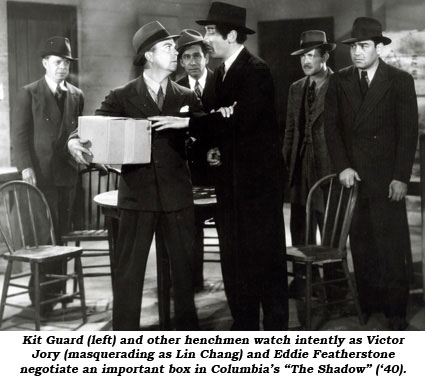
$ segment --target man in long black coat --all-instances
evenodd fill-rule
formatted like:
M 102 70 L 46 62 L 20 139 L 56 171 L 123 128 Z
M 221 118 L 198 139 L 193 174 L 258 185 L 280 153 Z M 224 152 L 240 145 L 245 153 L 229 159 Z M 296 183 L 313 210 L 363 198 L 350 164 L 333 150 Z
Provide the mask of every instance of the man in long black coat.
M 217 219 L 217 228 L 219 232 L 222 270 L 226 295 L 234 321 L 232 330 L 258 330 L 260 321 L 260 305 L 263 311 L 263 325 L 265 330 L 282 330 L 287 328 L 288 320 L 287 279 L 285 253 L 283 215 L 283 160 L 281 152 L 281 144 L 275 110 L 273 79 L 266 63 L 249 52 L 243 45 L 247 35 L 255 32 L 245 26 L 246 9 L 228 4 L 213 2 L 207 20 L 202 20 L 197 23 L 206 26 L 205 41 L 211 49 L 210 55 L 223 59 L 223 65 L 216 71 L 215 98 L 215 109 L 234 105 L 232 118 L 216 121 L 210 125 L 215 134 L 211 146 L 216 148 L 210 155 L 210 161 L 215 167 L 216 188 L 218 204 Z M 205 127 L 205 117 L 182 122 L 174 118 L 156 118 L 158 128 L 180 128 L 188 126 L 192 134 Z
M 356 179 L 360 185 L 360 192 L 353 219 L 350 239 L 360 303 L 366 318 L 373 312 L 384 312 L 389 319 L 389 328 L 395 330 L 406 329 L 406 313 L 408 297 L 408 284 L 405 262 L 410 246 L 405 199 L 416 147 L 418 131 L 418 110 L 413 78 L 407 73 L 384 63 L 379 57 L 384 46 L 392 41 L 383 36 L 380 23 L 373 19 L 362 17 L 354 21 L 351 38 L 342 42 L 350 45 L 353 66 L 341 70 L 331 77 L 325 105 L 325 131 L 332 162 L 343 185 L 351 187 Z

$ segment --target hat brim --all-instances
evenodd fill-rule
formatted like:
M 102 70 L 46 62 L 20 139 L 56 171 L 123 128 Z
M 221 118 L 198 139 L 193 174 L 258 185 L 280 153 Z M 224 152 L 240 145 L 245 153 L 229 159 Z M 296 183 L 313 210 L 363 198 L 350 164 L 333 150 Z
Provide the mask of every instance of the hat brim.
M 145 60 L 144 58 L 144 54 L 156 44 L 162 41 L 164 41 L 170 39 L 176 40 L 181 36 L 179 35 L 170 35 L 163 38 L 158 39 L 147 45 L 140 51 L 138 52 L 133 61 L 134 66 L 139 66 L 143 65 Z
M 225 25 L 233 28 L 237 31 L 239 31 L 246 34 L 253 34 L 257 33 L 253 30 L 244 26 L 237 25 L 229 23 L 224 23 L 223 21 L 217 20 L 196 20 L 195 22 L 199 25 L 203 26 L 210 25 Z
M 382 36 L 371 36 L 371 37 L 351 38 L 341 41 L 342 44 L 346 44 L 347 45 L 357 42 L 368 40 L 374 40 L 380 42 L 381 42 L 385 45 L 387 45 L 391 43 L 392 41 L 390 38 Z
M 301 49 L 298 50 L 291 53 L 291 55 L 295 56 L 297 55 L 301 55 L 307 52 L 320 47 L 328 51 L 329 52 L 333 51 L 336 48 L 336 44 L 334 43 L 317 43 L 319 44 L 315 45 Z
M 51 55 L 63 58 L 65 58 L 71 61 L 76 61 L 79 59 L 77 58 L 65 55 L 58 54 L 57 52 L 47 51 L 45 51 L 40 53 L 41 58 L 45 58 L 47 56 L 51 56 Z
M 188 42 L 184 44 L 177 47 L 176 48 L 179 52 L 184 48 L 186 48 L 190 46 L 198 44 L 203 44 L 201 45 L 207 46 L 203 40 L 198 40 L 200 41 L 194 41 Z

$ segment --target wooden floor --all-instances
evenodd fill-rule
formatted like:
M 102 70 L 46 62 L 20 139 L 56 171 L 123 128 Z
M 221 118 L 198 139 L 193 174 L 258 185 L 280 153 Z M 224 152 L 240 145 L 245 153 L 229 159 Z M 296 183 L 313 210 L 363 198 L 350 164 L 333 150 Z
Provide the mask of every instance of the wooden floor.
M 73 303 L 64 311 L 57 307 L 47 321 L 43 323 L 42 330 L 62 330 L 98 331 L 111 329 L 111 316 L 112 296 L 110 280 L 107 276 L 100 278 L 86 278 L 85 283 L 87 303 L 88 323 L 83 325 L 77 301 Z M 206 263 L 204 269 L 205 289 L 196 295 L 196 302 L 201 328 L 206 331 L 228 331 L 232 322 L 224 293 L 220 269 L 220 265 L 216 263 Z M 417 215 L 409 216 L 409 220 L 414 220 L 411 227 L 411 235 L 414 264 L 416 274 L 412 284 L 412 289 L 410 295 L 408 316 L 409 324 L 408 330 L 425 330 L 425 305 L 423 300 L 421 272 L 421 246 L 420 227 L 417 223 Z M 359 324 L 357 316 L 353 312 L 353 308 L 345 308 L 342 316 L 339 312 L 327 317 L 320 312 L 314 314 L 313 324 L 314 330 L 331 331 L 351 331 L 374 330 L 380 331 L 387 330 L 387 320 L 383 314 L 372 315 L 367 324 L 363 326 Z M 158 321 L 156 283 L 155 247 L 153 246 L 149 257 L 146 276 L 142 307 L 141 326 L 142 330 L 159 330 Z M 32 330 L 34 326 L 27 311 L 24 313 L 19 310 L 7 307 L 5 313 L 6 320 L 1 327 L 2 330 Z M 290 330 L 302 330 L 303 306 L 298 300 L 290 299 Z M 4 261 L 0 259 L 0 290 L 3 283 Z M 28 295 L 17 297 L 16 303 L 28 304 Z M 289 220 L 287 207 L 285 208 L 286 224 Z M 100 245 L 107 245 L 104 241 Z M 287 238 L 289 244 L 291 239 Z

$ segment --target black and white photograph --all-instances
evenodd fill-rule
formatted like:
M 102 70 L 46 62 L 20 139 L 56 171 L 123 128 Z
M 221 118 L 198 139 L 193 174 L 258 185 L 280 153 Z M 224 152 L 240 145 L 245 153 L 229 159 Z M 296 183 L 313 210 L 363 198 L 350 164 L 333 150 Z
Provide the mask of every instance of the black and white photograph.
M 425 331 L 425 237 L 424 222 L 425 130 L 425 1 L 419 0 L 230 0 L 222 2 L 201 0 L 0 0 L 0 330 L 4 332 L 59 331 L 230 331 L 265 331 L 314 332 Z

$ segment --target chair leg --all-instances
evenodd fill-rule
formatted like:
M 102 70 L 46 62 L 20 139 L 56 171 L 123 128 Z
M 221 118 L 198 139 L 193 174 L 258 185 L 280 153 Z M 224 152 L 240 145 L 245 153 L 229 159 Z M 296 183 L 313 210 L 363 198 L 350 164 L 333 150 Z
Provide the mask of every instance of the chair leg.
M 354 283 L 349 272 L 349 271 L 346 259 L 342 260 L 342 266 L 348 283 L 349 289 L 352 295 L 356 311 L 358 315 L 361 326 L 365 324 L 364 318 L 361 310 L 356 289 L 354 286 Z
M 4 313 L 8 290 L 10 282 L 11 272 L 12 274 L 12 268 L 13 266 L 11 261 L 8 261 L 6 270 L 4 278 L 2 294 L 1 298 L 0 313 L 0 328 L 3 321 L 3 315 Z
M 306 281 L 305 310 L 306 308 L 305 317 L 305 329 L 307 330 L 311 330 L 311 306 L 312 300 L 311 302 L 312 294 L 312 264 L 310 263 L 306 263 Z
M 76 256 L 74 260 L 75 261 L 75 265 L 78 282 L 81 306 L 81 310 L 84 324 L 87 323 L 86 305 L 85 298 L 85 292 L 83 275 L 82 270 L 81 256 Z
M 73 281 L 73 293 L 76 293 L 77 291 L 77 279 L 74 278 Z M 74 261 L 74 270 L 76 274 L 77 272 L 76 261 Z M 80 245 L 80 241 L 76 241 L 75 244 L 75 246 L 79 247 Z
M 41 301 L 40 293 L 41 295 L 40 286 L 40 267 L 38 263 L 34 263 L 34 311 L 35 329 L 36 331 L 40 331 L 40 299 Z

